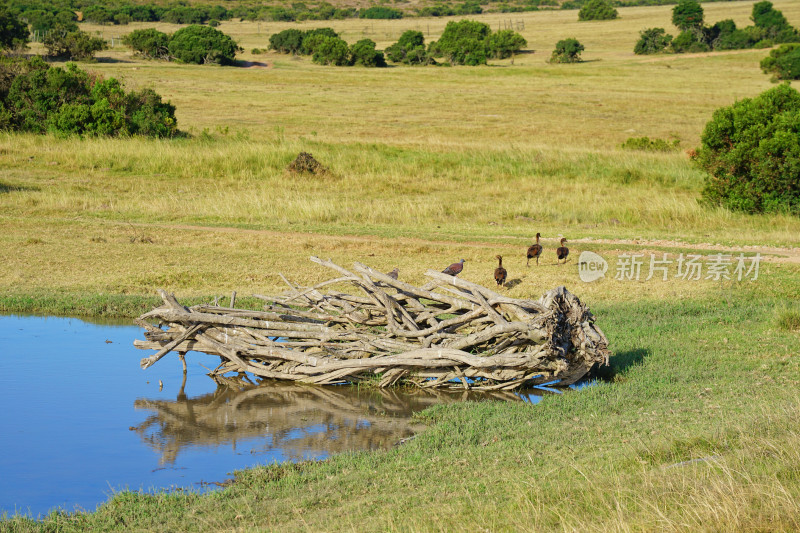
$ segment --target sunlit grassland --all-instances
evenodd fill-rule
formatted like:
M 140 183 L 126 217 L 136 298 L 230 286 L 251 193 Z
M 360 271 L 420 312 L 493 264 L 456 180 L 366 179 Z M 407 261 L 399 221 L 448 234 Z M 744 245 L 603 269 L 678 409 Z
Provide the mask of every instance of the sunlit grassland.
M 302 58 L 273 54 L 251 55 L 250 47 L 266 47 L 268 35 L 292 25 L 227 22 L 221 28 L 238 39 L 246 50 L 242 57 L 270 68 L 195 66 L 139 60 L 119 45 L 82 68 L 123 79 L 128 88 L 152 87 L 176 105 L 179 125 L 193 137 L 173 140 L 59 138 L 0 134 L 0 213 L 4 228 L 2 285 L 16 293 L 46 290 L 146 294 L 161 286 L 199 295 L 234 290 L 275 291 L 283 287 L 277 271 L 297 275 L 299 282 L 313 282 L 321 274 L 307 263 L 308 254 L 326 255 L 345 263 L 372 257 L 376 266 L 399 267 L 408 280 L 422 281 L 422 273 L 463 257 L 469 262 L 464 276 L 475 281 L 490 280 L 496 253 L 505 254 L 511 277 L 526 276 L 510 293 L 535 295 L 550 286 L 575 280 L 575 266 L 535 274 L 542 286 L 532 287 L 521 263 L 524 250 L 538 231 L 550 251 L 561 235 L 570 240 L 574 259 L 582 249 L 601 250 L 583 239 L 659 239 L 697 244 L 798 246 L 800 221 L 793 217 L 744 215 L 700 204 L 703 178 L 684 152 L 699 145 L 699 135 L 715 109 L 772 86 L 757 66 L 766 51 L 754 50 L 695 55 L 634 56 L 632 46 L 643 27 L 662 26 L 671 31 L 669 6 L 622 9 L 619 21 L 578 23 L 574 11 L 478 16 L 498 28 L 502 21 L 516 20 L 534 52 L 484 67 L 370 69 L 322 67 Z M 354 20 L 304 23 L 300 27 L 332 25 L 350 41 L 369 36 L 385 46 L 414 24 L 436 39 L 447 19 L 406 19 L 397 21 Z M 552 66 L 545 61 L 556 40 L 573 35 L 586 44 L 585 64 Z M 618 147 L 626 138 L 641 136 L 680 141 L 680 151 L 663 154 L 623 151 Z M 707 22 L 729 17 L 746 26 L 753 2 L 704 4 Z M 292 176 L 285 168 L 300 151 L 309 151 L 331 172 L 322 176 Z M 611 299 L 645 294 L 648 289 L 618 291 L 599 283 L 583 290 Z M 800 7 L 794 2 L 774 2 L 793 23 L 800 25 Z M 111 38 L 143 25 L 87 27 Z M 209 226 L 217 230 L 182 229 L 176 226 Z M 136 236 L 148 236 L 154 243 L 136 241 Z M 165 32 L 178 26 L 158 25 Z

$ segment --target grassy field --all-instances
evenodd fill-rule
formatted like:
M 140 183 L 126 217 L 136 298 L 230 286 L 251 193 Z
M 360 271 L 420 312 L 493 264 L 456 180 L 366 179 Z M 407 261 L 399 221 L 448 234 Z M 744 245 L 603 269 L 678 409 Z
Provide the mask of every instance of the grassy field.
M 279 273 L 304 286 L 330 277 L 307 256 L 329 257 L 346 266 L 357 260 L 387 271 L 397 265 L 402 279 L 422 284 L 425 270 L 465 258 L 464 279 L 491 284 L 496 253 L 504 254 L 514 297 L 535 296 L 562 284 L 588 302 L 612 344 L 612 367 L 603 371 L 604 381 L 577 394 L 547 398 L 537 407 L 489 402 L 442 407 L 425 413 L 431 427 L 409 443 L 387 452 L 340 455 L 324 462 L 274 466 L 237 473 L 235 485 L 209 496 L 119 494 L 93 514 L 55 513 L 40 523 L 18 518 L 0 522 L 0 530 L 132 530 L 631 531 L 791 531 L 800 528 L 799 440 L 800 402 L 800 219 L 776 215 L 750 216 L 708 207 L 699 202 L 704 179 L 687 158 L 714 110 L 772 87 L 758 65 L 766 50 L 643 57 L 631 53 L 640 29 L 663 26 L 671 34 L 671 6 L 621 9 L 619 21 L 577 23 L 577 11 L 476 16 L 496 29 L 510 22 L 526 37 L 533 52 L 481 68 L 445 67 L 375 69 L 320 67 L 303 58 L 249 52 L 289 24 L 225 22 L 220 28 L 240 41 L 251 67 L 190 66 L 141 61 L 119 46 L 81 68 L 122 79 L 129 89 L 151 87 L 177 105 L 178 125 L 192 137 L 170 141 L 63 138 L 0 133 L 0 311 L 90 315 L 134 316 L 155 304 L 158 287 L 195 302 L 229 294 L 268 294 L 284 289 Z M 629 253 L 668 255 L 756 254 L 762 255 L 758 280 L 688 280 L 671 278 L 631 281 L 614 279 L 614 266 Z M 384 48 L 409 28 L 436 40 L 447 19 L 407 19 L 396 21 L 346 20 L 300 26 L 334 26 L 350 43 L 367 36 Z M 611 265 L 605 279 L 590 284 L 579 281 L 576 257 L 584 250 L 600 253 Z M 587 47 L 581 65 L 551 65 L 546 62 L 556 41 L 574 36 Z M 753 2 L 703 4 L 707 23 L 732 17 L 740 27 L 747 25 Z M 658 154 L 620 150 L 627 137 L 679 139 L 680 151 Z M 301 150 L 310 152 L 331 171 L 324 176 L 294 176 L 285 169 Z M 525 249 L 539 231 L 546 249 L 540 266 L 525 267 Z M 772 3 L 800 27 L 800 2 L 777 0 Z M 554 252 L 559 236 L 568 238 L 571 262 L 556 266 Z M 88 27 L 110 39 L 142 26 Z

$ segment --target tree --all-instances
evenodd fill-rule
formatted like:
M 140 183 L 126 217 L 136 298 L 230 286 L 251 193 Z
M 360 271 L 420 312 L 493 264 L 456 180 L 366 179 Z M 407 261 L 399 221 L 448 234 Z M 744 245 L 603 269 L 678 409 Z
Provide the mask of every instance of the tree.
M 243 50 L 229 36 L 216 29 L 200 25 L 190 25 L 177 31 L 170 40 L 168 47 L 170 55 L 181 62 L 199 64 L 214 63 L 224 65 L 233 64 L 236 53 Z
M 148 58 L 169 60 L 169 47 L 170 36 L 153 28 L 148 28 L 134 31 L 123 37 L 123 43 L 139 54 Z
M 458 65 L 473 65 L 486 64 L 488 54 L 488 39 L 491 32 L 489 25 L 477 21 L 463 20 L 458 22 L 452 21 L 448 22 L 441 37 L 431 49 L 434 55 L 446 57 L 451 64 Z
M 796 29 L 790 25 L 784 15 L 779 11 L 773 8 L 773 4 L 768 1 L 762 1 L 753 5 L 752 13 L 751 17 L 756 27 L 763 29 L 765 32 L 765 37 L 776 42 L 797 42 L 800 38 Z
M 521 50 L 527 45 L 527 41 L 518 33 L 512 30 L 500 30 L 489 35 L 488 43 L 488 51 L 493 58 L 502 59 L 510 57 Z
M 641 31 L 639 40 L 634 47 L 634 53 L 639 55 L 659 53 L 665 50 L 670 44 L 673 38 L 672 35 L 666 34 L 665 28 L 650 28 Z
M 678 4 L 673 8 L 672 15 L 672 21 L 675 26 L 682 31 L 698 31 L 702 29 L 704 13 L 702 6 L 696 0 L 680 0 Z
M 26 24 L 4 7 L 0 6 L 0 50 L 21 48 L 27 45 L 29 34 L 28 28 Z
M 430 60 L 425 47 L 423 32 L 412 30 L 407 30 L 402 34 L 397 42 L 385 49 L 386 57 L 392 62 L 408 64 L 427 64 Z
M 770 51 L 769 55 L 761 61 L 760 66 L 763 72 L 773 74 L 772 81 L 787 80 L 795 80 L 800 79 L 800 43 L 788 43 Z
M 369 39 L 363 39 L 350 46 L 350 52 L 351 58 L 350 63 L 354 65 L 361 65 L 367 67 L 386 67 L 385 55 L 375 49 L 376 43 Z
M 730 106 L 716 110 L 701 137 L 701 146 L 694 159 L 697 165 L 708 174 L 703 195 L 710 203 L 748 212 L 786 212 L 800 215 L 800 94 L 785 82 L 751 99 L 744 99 Z
M 574 63 L 582 61 L 580 57 L 581 52 L 586 48 L 574 38 L 568 38 L 558 42 L 551 56 L 550 61 L 552 63 Z
M 581 8 L 578 15 L 578 21 L 593 20 L 610 20 L 618 18 L 618 12 L 610 3 L 605 0 L 588 0 Z
M 92 60 L 96 52 L 107 48 L 107 43 L 102 39 L 92 36 L 81 30 L 70 31 L 57 27 L 46 35 L 42 42 L 47 51 L 47 55 L 51 57 L 74 60 Z

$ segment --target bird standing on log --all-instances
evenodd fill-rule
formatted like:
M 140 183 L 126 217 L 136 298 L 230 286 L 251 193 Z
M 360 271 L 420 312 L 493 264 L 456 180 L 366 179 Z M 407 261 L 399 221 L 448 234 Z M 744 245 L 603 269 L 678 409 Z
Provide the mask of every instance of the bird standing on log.
M 441 272 L 453 276 L 457 276 L 463 269 L 463 263 L 465 262 L 464 258 L 459 261 L 461 262 L 453 263 Z
M 502 256 L 497 254 L 496 258 L 498 259 L 499 263 L 498 267 L 494 270 L 494 277 L 496 281 L 498 286 L 503 286 L 507 278 L 507 271 L 502 265 Z
M 526 266 L 529 266 L 529 262 L 531 258 L 535 258 L 538 267 L 539 258 L 542 252 L 542 247 L 539 242 L 540 238 L 540 233 L 537 232 L 536 237 L 536 243 L 530 246 L 527 251 L 527 262 Z
M 397 281 L 399 273 L 399 270 L 396 266 L 393 270 L 387 273 L 388 276 Z
M 557 256 L 557 264 L 562 258 L 566 262 L 567 257 L 569 253 L 569 249 L 563 244 L 567 241 L 564 237 L 560 240 L 561 246 L 556 250 Z

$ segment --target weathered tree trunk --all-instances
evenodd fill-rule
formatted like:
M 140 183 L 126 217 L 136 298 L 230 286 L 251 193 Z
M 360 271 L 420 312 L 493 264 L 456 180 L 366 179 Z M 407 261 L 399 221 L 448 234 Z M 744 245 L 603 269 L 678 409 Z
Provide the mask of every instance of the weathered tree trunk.
M 314 262 L 336 271 L 340 276 L 309 288 L 298 288 L 286 280 L 292 289 L 280 296 L 255 296 L 266 301 L 263 312 L 205 305 L 187 308 L 179 304 L 174 296 L 159 290 L 165 304 L 141 316 L 136 323 L 145 327 L 145 341 L 134 341 L 136 347 L 158 351 L 140 362 L 146 369 L 172 350 L 182 353 L 194 350 L 220 356 L 224 362 L 211 373 L 220 376 L 228 372 L 247 372 L 264 377 L 319 384 L 370 381 L 383 388 L 401 382 L 423 387 L 504 390 L 560 379 L 559 385 L 568 385 L 583 377 L 594 364 L 608 364 L 608 342 L 587 308 L 563 287 L 554 288 L 537 301 L 510 298 L 476 284 L 435 271 L 425 273 L 433 280 L 420 288 L 356 262 L 352 271 L 312 256 Z M 326 294 L 319 289 L 345 283 L 357 288 L 362 295 L 331 291 Z M 158 329 L 149 324 L 158 320 Z

